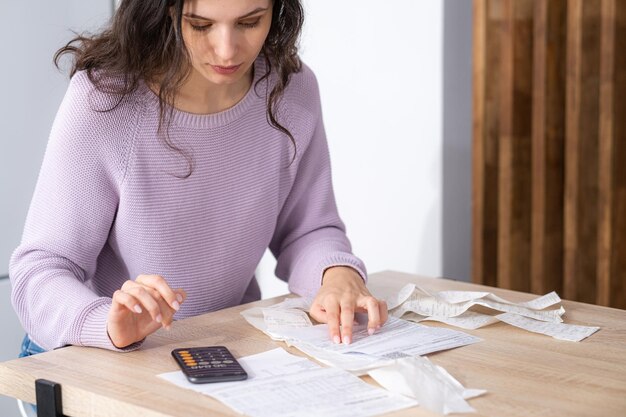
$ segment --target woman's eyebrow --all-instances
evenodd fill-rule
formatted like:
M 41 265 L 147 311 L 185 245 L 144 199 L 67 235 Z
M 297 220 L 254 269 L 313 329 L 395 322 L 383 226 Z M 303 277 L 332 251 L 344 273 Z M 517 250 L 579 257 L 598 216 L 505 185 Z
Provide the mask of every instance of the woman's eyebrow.
M 263 11 L 263 12 L 268 10 L 268 8 L 265 8 L 259 7 L 254 10 L 250 12 L 238 17 L 237 19 L 243 19 L 247 17 L 251 16 Z M 211 19 L 201 16 L 197 15 L 194 13 L 184 13 L 183 16 L 194 19 L 211 21 Z

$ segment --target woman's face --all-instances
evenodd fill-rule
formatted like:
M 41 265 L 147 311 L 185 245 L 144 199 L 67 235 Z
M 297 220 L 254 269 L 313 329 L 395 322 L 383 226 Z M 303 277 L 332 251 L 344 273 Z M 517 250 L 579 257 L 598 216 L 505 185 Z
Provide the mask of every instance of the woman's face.
M 187 48 L 191 56 L 191 63 L 194 70 L 209 82 L 220 85 L 231 85 L 244 80 L 261 50 L 269 31 L 272 17 L 272 0 L 186 0 L 183 7 L 182 33 Z

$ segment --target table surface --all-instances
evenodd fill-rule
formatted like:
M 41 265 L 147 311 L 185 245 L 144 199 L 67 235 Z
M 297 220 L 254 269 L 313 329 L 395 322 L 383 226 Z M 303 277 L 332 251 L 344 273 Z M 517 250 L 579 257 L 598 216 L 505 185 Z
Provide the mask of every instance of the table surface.
M 488 393 L 469 402 L 477 411 L 473 416 L 626 416 L 626 311 L 563 300 L 565 323 L 598 326 L 602 329 L 581 342 L 560 341 L 548 336 L 531 333 L 500 322 L 477 330 L 462 330 L 484 339 L 477 344 L 427 355 L 433 362 L 442 366 L 466 387 L 486 389 Z M 140 350 L 128 353 L 117 353 L 101 349 L 72 346 L 30 357 L 0 363 L 0 393 L 31 402 L 35 400 L 34 380 L 44 378 L 61 384 L 64 415 L 73 416 L 132 416 L 141 417 L 186 416 L 233 416 L 238 414 L 208 396 L 178 387 L 159 378 L 157 374 L 179 369 L 169 353 L 173 348 L 185 346 L 225 345 L 238 357 L 282 347 L 294 354 L 303 355 L 298 351 L 271 339 L 245 322 L 239 312 L 250 307 L 275 304 L 281 297 L 236 307 L 175 322 L 170 332 L 161 330 L 150 336 Z M 384 296 L 398 290 L 406 283 L 413 282 L 424 288 L 437 291 L 446 289 L 489 291 L 512 301 L 530 300 L 534 295 L 445 279 L 424 277 L 395 272 L 381 272 L 370 276 L 369 288 L 378 296 Z M 385 416 L 434 416 L 438 415 L 418 407 L 387 414 Z M 431 326 L 449 327 L 442 323 L 426 322 Z M 369 377 L 363 377 L 367 382 L 374 383 Z

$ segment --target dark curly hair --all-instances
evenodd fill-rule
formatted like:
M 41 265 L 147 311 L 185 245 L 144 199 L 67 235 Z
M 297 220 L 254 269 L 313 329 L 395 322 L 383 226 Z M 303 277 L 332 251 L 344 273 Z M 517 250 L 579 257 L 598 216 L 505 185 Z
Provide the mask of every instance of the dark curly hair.
M 191 70 L 190 58 L 182 36 L 182 11 L 185 0 L 122 0 L 108 28 L 95 35 L 78 35 L 57 51 L 54 56 L 54 63 L 58 67 L 62 56 L 69 53 L 74 58 L 69 77 L 80 71 L 85 70 L 89 78 L 99 91 L 116 95 L 118 100 L 109 111 L 114 108 L 128 95 L 134 92 L 141 80 L 157 86 L 160 105 L 159 131 L 164 132 L 164 142 L 172 149 L 181 153 L 187 158 L 189 169 L 185 179 L 193 170 L 192 158 L 170 141 L 167 132 L 176 93 Z M 267 117 L 269 124 L 287 135 L 295 147 L 295 141 L 291 133 L 276 120 L 276 106 L 289 82 L 291 74 L 300 71 L 301 63 L 297 54 L 297 46 L 304 19 L 304 13 L 299 0 L 272 0 L 272 20 L 270 29 L 261 52 L 265 60 L 267 71 L 256 83 L 268 78 L 274 68 L 278 80 L 267 96 Z M 124 80 L 119 84 L 106 83 L 106 79 L 111 76 Z

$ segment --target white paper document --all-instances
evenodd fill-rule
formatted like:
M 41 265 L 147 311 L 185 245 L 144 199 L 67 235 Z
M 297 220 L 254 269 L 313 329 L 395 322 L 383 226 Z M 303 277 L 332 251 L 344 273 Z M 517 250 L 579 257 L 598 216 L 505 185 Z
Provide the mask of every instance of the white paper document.
M 427 358 L 416 356 L 396 360 L 393 364 L 375 369 L 368 372 L 370 376 L 382 386 L 390 391 L 398 393 L 418 400 L 419 404 L 424 407 L 441 414 L 476 412 L 465 400 L 484 394 L 486 390 L 466 389 L 442 367 L 434 364 Z
M 398 394 L 370 385 L 348 372 L 335 368 L 320 368 L 316 370 L 257 380 L 247 385 L 245 389 L 234 387 L 221 390 L 212 395 L 238 412 L 255 417 L 280 417 L 313 416 L 346 417 L 373 416 L 418 405 L 416 401 Z
M 280 337 L 288 343 L 323 363 L 354 372 L 358 374 L 370 368 L 387 364 L 390 360 L 401 357 L 426 354 L 438 351 L 450 349 L 478 342 L 482 339 L 456 330 L 425 326 L 389 316 L 388 322 L 372 335 L 368 335 L 366 324 L 357 325 L 353 329 L 353 340 L 350 345 L 336 344 L 329 339 L 327 324 L 306 327 L 281 329 Z
M 565 312 L 563 307 L 550 310 L 545 309 L 561 302 L 560 297 L 554 291 L 526 302 L 514 303 L 489 292 L 471 291 L 444 291 L 433 293 L 412 284 L 407 284 L 399 293 L 389 298 L 388 303 L 394 307 L 390 311 L 390 316 L 401 317 L 412 322 L 435 321 L 466 329 L 477 329 L 500 321 L 533 332 L 548 335 L 558 339 L 573 341 L 580 341 L 597 331 L 600 327 L 594 327 L 564 324 L 562 318 Z M 503 314 L 495 315 L 484 314 L 468 310 L 475 305 L 479 305 L 503 312 Z
M 293 303 L 284 304 L 279 302 L 288 308 L 279 308 L 275 306 L 267 307 L 255 307 L 241 312 L 241 314 L 251 325 L 260 330 L 269 336 L 274 340 L 282 341 L 285 339 L 280 334 L 286 329 L 313 326 L 306 312 L 292 307 Z
M 553 323 L 543 322 L 512 314 L 506 313 L 495 316 L 497 319 L 514 326 L 533 332 L 548 335 L 557 339 L 577 342 L 582 340 L 591 335 L 600 329 L 599 327 L 584 326 L 561 323 Z
M 561 316 L 566 312 L 562 307 L 551 310 L 542 310 L 538 308 L 546 304 L 552 305 L 560 300 L 555 292 L 526 303 L 513 303 L 487 292 L 461 291 L 445 291 L 435 294 L 430 294 L 419 288 L 415 287 L 412 293 L 397 307 L 389 312 L 396 317 L 400 317 L 407 312 L 412 312 L 425 317 L 447 318 L 460 316 L 473 306 L 478 305 L 502 312 L 512 313 L 542 321 L 557 322 L 562 322 Z M 401 292 L 405 291 L 404 287 Z
M 307 313 L 301 310 L 293 309 L 286 309 L 264 308 L 262 310 L 265 323 L 269 326 L 284 327 L 282 326 L 303 327 L 307 327 L 312 325 Z
M 470 330 L 474 330 L 500 321 L 494 316 L 471 311 L 467 311 L 455 317 L 442 317 L 424 316 L 411 312 L 405 313 L 402 317 L 403 319 L 415 322 L 428 321 L 435 321 Z
M 390 358 L 394 359 L 401 356 L 423 355 L 437 351 L 444 350 L 466 345 L 480 341 L 477 337 L 455 330 L 437 327 L 429 327 L 409 322 L 405 320 L 390 317 L 383 327 L 372 335 L 368 334 L 366 325 L 360 325 L 354 326 L 352 343 L 348 345 L 334 343 L 329 339 L 328 326 L 325 324 L 296 329 L 291 329 L 283 334 L 287 339 L 297 341 L 294 345 L 304 343 L 333 352 L 345 354 L 358 354 L 367 355 L 378 358 Z
M 309 311 L 312 300 L 309 300 L 303 297 L 287 297 L 281 302 L 265 308 L 288 309 L 299 309 L 305 311 Z
M 372 335 L 368 333 L 366 323 L 354 325 L 352 343 L 348 345 L 334 343 L 330 339 L 327 325 L 312 325 L 301 315 L 305 312 L 293 309 L 304 306 L 298 300 L 289 299 L 272 307 L 247 309 L 241 313 L 248 322 L 274 339 L 283 341 L 321 362 L 357 375 L 362 375 L 369 371 L 383 381 L 396 381 L 391 386 L 383 385 L 392 391 L 419 400 L 418 392 L 427 391 L 437 395 L 431 399 L 421 400 L 424 407 L 441 413 L 460 412 L 469 412 L 473 410 L 465 400 L 485 392 L 481 390 L 467 390 L 443 369 L 432 364 L 420 355 L 467 345 L 480 341 L 477 337 L 455 330 L 437 327 L 429 327 L 392 317 Z M 393 298 L 388 299 L 389 305 L 401 305 L 413 293 L 415 287 L 406 289 Z M 402 376 L 408 373 L 419 374 L 418 386 L 414 380 L 407 380 Z
M 413 284 L 407 284 L 396 294 L 394 294 L 385 300 L 387 304 L 388 310 L 392 310 L 399 306 L 407 300 L 415 290 L 416 286 Z
M 324 324 L 312 326 L 302 315 L 307 315 L 303 311 L 270 307 L 265 309 L 256 307 L 242 312 L 242 316 L 251 324 L 275 340 L 285 341 L 289 345 L 293 346 L 323 363 L 361 374 L 373 367 L 388 364 L 390 359 L 414 355 L 422 355 L 463 346 L 478 342 L 480 338 L 455 330 L 421 325 L 392 317 L 373 335 L 369 335 L 365 323 L 353 326 L 353 336 L 351 345 L 336 344 L 330 340 L 328 326 Z
M 368 384 L 357 377 L 343 370 L 331 368 L 322 368 L 308 359 L 292 355 L 281 349 L 274 350 L 238 359 L 249 375 L 249 379 L 244 381 L 210 384 L 190 384 L 180 371 L 163 374 L 158 376 L 179 386 L 212 396 L 239 413 L 254 417 L 330 416 L 330 417 L 371 416 L 390 412 L 417 405 L 416 401 L 398 394 Z
M 492 293 L 486 292 L 464 291 L 441 291 L 436 294 L 437 297 L 449 303 L 456 304 L 483 298 L 505 304 L 516 305 L 536 310 L 540 310 L 561 302 L 560 298 L 554 291 L 547 294 L 526 302 L 514 303 L 504 299 Z

